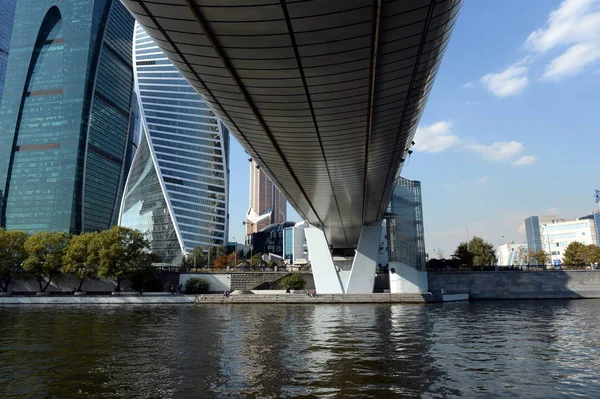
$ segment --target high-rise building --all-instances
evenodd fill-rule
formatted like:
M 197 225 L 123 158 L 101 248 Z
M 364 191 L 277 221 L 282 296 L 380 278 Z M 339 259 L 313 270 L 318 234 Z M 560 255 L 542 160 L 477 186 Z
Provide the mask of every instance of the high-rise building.
M 160 256 L 166 264 L 180 263 L 183 255 L 198 246 L 202 247 L 224 245 L 227 240 L 228 218 L 228 166 L 229 134 L 226 128 L 142 28 L 136 24 L 134 42 L 135 80 L 142 121 L 142 135 L 126 185 L 119 220 L 120 225 L 141 230 L 151 242 L 152 252 Z
M 285 197 L 266 174 L 260 168 L 254 160 L 250 161 L 250 187 L 249 206 L 246 223 L 247 229 L 247 237 L 253 233 L 258 232 L 270 224 L 285 222 L 287 217 L 287 201 Z
M 8 60 L 13 23 L 16 3 L 16 0 L 2 0 L 0 3 L 0 105 L 2 100 L 2 96 Z
M 8 229 L 18 229 L 32 232 L 45 230 L 77 232 L 103 230 L 115 223 L 114 217 L 121 180 L 125 174 L 125 160 L 128 149 L 133 76 L 131 61 L 131 47 L 134 19 L 118 0 L 19 0 L 16 7 L 7 74 L 0 114 L 0 188 L 3 192 L 2 225 Z

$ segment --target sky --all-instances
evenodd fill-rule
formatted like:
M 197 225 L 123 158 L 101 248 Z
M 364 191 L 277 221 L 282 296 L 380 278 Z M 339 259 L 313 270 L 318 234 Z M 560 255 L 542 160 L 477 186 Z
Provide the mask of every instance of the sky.
M 554 214 L 560 217 L 576 217 L 589 213 L 597 207 L 593 197 L 594 189 L 600 188 L 599 169 L 595 162 L 600 144 L 600 0 L 465 0 L 416 135 L 414 152 L 403 168 L 402 176 L 422 182 L 425 240 L 427 252 L 432 256 L 440 249 L 448 258 L 460 242 L 477 235 L 497 246 L 508 241 L 525 242 L 523 219 L 531 215 Z M 245 215 L 248 205 L 248 157 L 234 138 L 231 143 L 230 218 L 229 238 L 243 241 Z M 299 216 L 288 206 L 288 220 L 299 221 Z

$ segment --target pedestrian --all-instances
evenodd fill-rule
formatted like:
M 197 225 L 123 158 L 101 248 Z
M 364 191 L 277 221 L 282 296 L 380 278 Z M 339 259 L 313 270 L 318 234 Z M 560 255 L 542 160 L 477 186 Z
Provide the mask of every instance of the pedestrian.
M 317 296 L 316 291 L 314 288 L 311 292 L 311 297 L 315 297 Z
M 291 288 L 289 284 L 287 285 L 286 286 L 286 294 L 290 294 L 291 292 Z
M 173 285 L 170 286 L 170 291 L 171 295 L 174 295 L 176 290 L 175 287 L 174 283 Z
M 226 289 L 223 294 L 224 297 L 228 297 L 229 295 L 228 291 Z

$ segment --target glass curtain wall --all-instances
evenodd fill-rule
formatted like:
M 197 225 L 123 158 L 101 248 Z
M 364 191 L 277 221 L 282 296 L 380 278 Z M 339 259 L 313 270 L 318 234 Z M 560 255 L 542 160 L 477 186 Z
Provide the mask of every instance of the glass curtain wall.
M 126 185 L 120 220 L 121 225 L 138 229 L 147 234 L 154 251 L 162 256 L 166 263 L 177 263 L 183 254 L 189 252 L 197 246 L 222 245 L 226 243 L 228 223 L 228 131 L 202 99 L 140 26 L 136 24 L 134 40 L 134 53 L 136 88 L 143 126 L 142 145 L 147 146 L 147 157 L 140 156 L 141 146 L 134 160 L 131 174 Z M 134 170 L 141 168 L 140 163 L 149 168 L 154 168 L 152 184 L 140 185 L 134 177 Z M 149 190 L 152 200 L 143 197 L 142 190 Z M 169 232 L 157 239 L 156 232 L 165 229 Z M 176 243 L 179 249 L 178 254 L 174 256 L 173 249 Z M 158 217 L 160 206 L 164 212 Z M 162 195 L 161 201 L 154 198 Z

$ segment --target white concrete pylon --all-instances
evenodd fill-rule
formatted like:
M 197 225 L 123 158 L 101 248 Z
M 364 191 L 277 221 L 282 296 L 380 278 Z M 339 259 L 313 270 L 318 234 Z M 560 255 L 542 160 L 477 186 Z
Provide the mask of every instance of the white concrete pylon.
M 305 229 L 305 235 L 307 243 L 309 255 L 316 291 L 319 294 L 337 294 L 344 293 L 343 288 L 336 269 L 332 259 L 328 244 L 324 232 L 317 227 L 311 226 Z
M 363 226 L 361 232 L 359 241 L 354 258 L 350 275 L 345 291 L 347 293 L 373 293 L 378 253 L 379 251 L 379 243 L 381 236 L 381 222 L 368 226 Z

